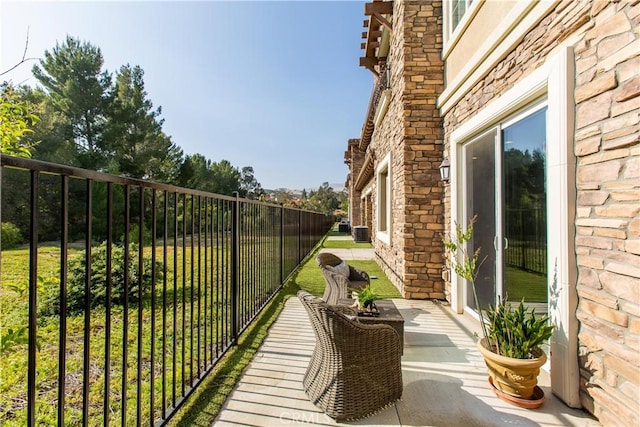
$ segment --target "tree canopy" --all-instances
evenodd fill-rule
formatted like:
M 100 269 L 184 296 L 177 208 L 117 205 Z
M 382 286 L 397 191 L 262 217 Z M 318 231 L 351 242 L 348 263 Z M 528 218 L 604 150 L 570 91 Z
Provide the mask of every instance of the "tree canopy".
M 24 137 L 33 132 L 32 128 L 39 120 L 38 116 L 29 111 L 28 105 L 23 101 L 17 100 L 16 94 L 14 88 L 7 84 L 3 84 L 0 105 L 0 153 L 24 157 L 31 157 L 31 145 Z
M 112 171 L 127 176 L 165 182 L 169 182 L 175 179 L 179 171 L 179 165 L 182 160 L 182 151 L 162 130 L 161 107 L 153 109 L 153 105 L 144 88 L 144 71 L 138 66 L 133 67 L 126 65 L 121 67 L 116 76 L 115 84 L 110 93 L 110 105 L 105 133 L 105 138 L 113 155 L 112 161 L 117 169 Z
M 104 166 L 108 151 L 103 136 L 109 99 L 108 90 L 111 85 L 111 76 L 103 67 L 103 57 L 100 49 L 87 42 L 82 42 L 68 35 L 63 44 L 57 43 L 51 52 L 46 50 L 38 65 L 34 65 L 32 71 L 37 80 L 46 89 L 54 109 L 64 115 L 70 123 L 74 142 L 82 149 L 78 154 L 82 167 L 98 169 Z
M 253 166 L 237 167 L 226 159 L 212 160 L 199 153 L 187 154 L 163 130 L 162 108 L 154 105 L 145 88 L 144 71 L 139 65 L 124 64 L 113 74 L 104 68 L 104 59 L 100 48 L 68 35 L 65 40 L 46 51 L 32 71 L 38 83 L 38 87 L 2 85 L 2 103 L 0 107 L 0 124 L 2 128 L 2 154 L 30 156 L 36 159 L 131 177 L 169 183 L 219 194 L 230 195 L 237 191 L 242 198 L 263 199 L 265 191 L 257 179 Z M 297 200 L 283 193 L 277 202 L 319 212 L 332 213 L 347 198 L 343 193 L 335 193 L 327 182 Z M 7 172 L 2 179 L 12 179 L 12 185 L 3 187 L 7 189 L 2 201 L 5 220 L 13 221 L 22 228 L 26 227 L 24 212 L 17 207 L 26 206 L 27 182 L 17 174 Z M 45 197 L 54 201 L 59 196 L 57 188 L 51 187 Z M 99 199 L 95 206 L 101 206 Z
M 104 69 L 104 60 L 100 48 L 68 35 L 65 40 L 43 54 L 43 58 L 31 69 L 39 84 L 36 89 L 24 85 L 14 89 L 4 85 L 2 98 L 3 154 L 32 154 L 34 158 L 132 177 L 176 184 L 221 194 L 231 194 L 237 190 L 242 196 L 258 198 L 263 190 L 251 166 L 237 167 L 226 160 L 213 161 L 198 153 L 185 156 L 182 149 L 163 130 L 162 108 L 154 106 L 145 88 L 144 71 L 140 66 L 127 64 L 122 66 L 113 74 Z M 7 126 L 14 126 L 10 132 Z

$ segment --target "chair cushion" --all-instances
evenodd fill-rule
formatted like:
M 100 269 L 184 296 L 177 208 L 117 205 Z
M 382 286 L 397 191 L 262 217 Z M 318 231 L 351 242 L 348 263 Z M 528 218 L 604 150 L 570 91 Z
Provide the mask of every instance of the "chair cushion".
M 353 289 L 362 289 L 368 286 L 369 284 L 369 282 L 365 281 L 350 281 L 350 288 Z
M 350 275 L 350 269 L 348 264 L 344 261 L 343 261 L 335 266 L 332 266 L 328 265 L 325 267 L 331 271 L 332 271 L 341 275 L 348 279 Z

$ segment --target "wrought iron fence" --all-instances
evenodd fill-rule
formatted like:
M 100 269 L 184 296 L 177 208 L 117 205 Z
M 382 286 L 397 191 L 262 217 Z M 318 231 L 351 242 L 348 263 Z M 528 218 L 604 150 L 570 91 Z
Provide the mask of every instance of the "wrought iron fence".
M 26 322 L 26 356 L 19 345 L 4 352 L 1 363 L 4 373 L 23 370 L 12 385 L 5 381 L 0 419 L 3 424 L 111 425 L 164 425 L 210 371 L 332 225 L 333 217 L 269 204 L 31 160 L 1 156 L 3 222 L 11 211 L 16 221 L 28 220 L 28 250 L 15 251 L 16 260 L 24 256 L 24 277 L 8 277 L 0 295 L 8 315 L 1 321 L 2 332 L 20 330 L 20 321 Z M 43 271 L 44 255 L 58 267 L 54 273 Z M 42 240 L 54 236 L 56 241 L 43 244 Z M 3 262 L 14 251 L 4 251 Z
M 508 266 L 540 275 L 546 275 L 547 269 L 546 215 L 542 208 L 518 209 L 511 208 L 506 210 L 506 231 L 508 238 L 508 245 L 505 251 L 505 261 Z

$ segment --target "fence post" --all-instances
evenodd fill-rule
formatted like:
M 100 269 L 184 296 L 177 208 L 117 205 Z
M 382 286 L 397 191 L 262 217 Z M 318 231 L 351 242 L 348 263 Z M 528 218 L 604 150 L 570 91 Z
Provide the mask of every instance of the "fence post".
M 285 235 L 284 230 L 285 222 L 284 218 L 285 212 L 284 204 L 281 204 L 280 211 L 280 249 L 279 247 L 280 253 L 280 261 L 279 265 L 280 269 L 279 273 L 280 279 L 280 284 L 284 286 L 284 239 Z
M 302 250 L 301 251 L 302 237 L 302 211 L 298 209 L 298 247 L 297 260 L 297 264 L 299 264 L 301 260 L 301 256 Z
M 27 390 L 27 426 L 36 426 L 35 411 L 36 413 L 36 354 L 37 336 L 36 332 L 37 324 L 37 280 L 38 241 L 39 197 L 39 172 L 31 169 L 30 184 L 30 202 L 29 257 L 29 281 L 28 314 L 28 357 Z
M 235 199 L 232 205 L 232 243 L 231 266 L 231 287 L 232 293 L 231 297 L 232 307 L 231 306 L 232 314 L 232 328 L 231 332 L 233 345 L 237 345 L 239 326 L 239 318 L 240 314 L 239 303 L 239 242 L 240 238 L 239 227 L 239 213 L 240 209 L 239 192 L 232 192 Z

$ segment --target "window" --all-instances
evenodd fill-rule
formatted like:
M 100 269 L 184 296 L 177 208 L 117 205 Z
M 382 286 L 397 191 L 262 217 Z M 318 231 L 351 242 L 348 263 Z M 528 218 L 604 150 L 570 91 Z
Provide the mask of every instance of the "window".
M 376 174 L 377 190 L 377 197 L 376 212 L 377 216 L 376 237 L 386 243 L 390 245 L 391 217 L 391 171 L 390 162 L 391 156 L 389 152 L 379 164 Z
M 469 4 L 471 3 L 471 0 L 453 0 L 451 4 L 451 31 L 454 31 L 458 24 L 459 24 L 467 9 Z
M 445 36 L 445 44 L 452 38 L 452 35 L 467 14 L 471 6 L 474 2 L 474 0 L 445 0 L 445 7 L 444 28 Z
M 384 232 L 388 232 L 388 221 L 386 209 L 385 209 L 388 204 L 388 184 L 389 177 L 387 168 L 379 173 L 378 181 L 379 183 L 379 202 L 380 206 L 379 221 L 378 231 Z

